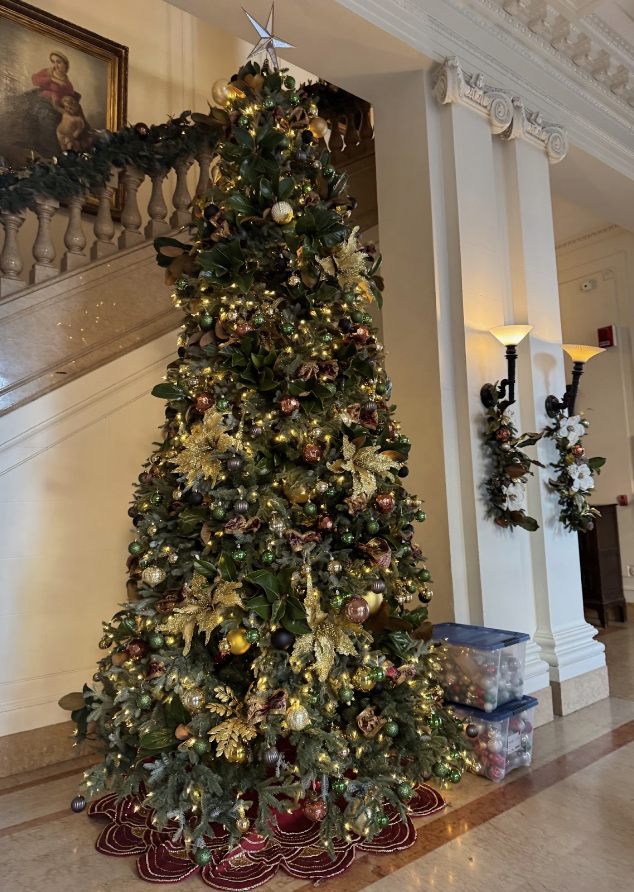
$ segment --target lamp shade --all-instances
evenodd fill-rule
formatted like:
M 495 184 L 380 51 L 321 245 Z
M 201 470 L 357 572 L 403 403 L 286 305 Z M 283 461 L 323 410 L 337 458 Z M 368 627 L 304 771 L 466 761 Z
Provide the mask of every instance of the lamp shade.
M 503 325 L 490 329 L 490 333 L 494 335 L 504 346 L 517 346 L 531 330 L 533 326 L 529 325 Z
M 606 351 L 604 348 L 585 345 L 567 344 L 562 344 L 562 348 L 570 357 L 575 362 L 579 362 L 584 363 L 594 356 Z

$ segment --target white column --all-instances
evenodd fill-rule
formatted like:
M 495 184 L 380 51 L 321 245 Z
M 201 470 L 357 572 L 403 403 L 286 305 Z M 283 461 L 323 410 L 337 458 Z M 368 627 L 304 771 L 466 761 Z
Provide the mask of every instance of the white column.
M 438 287 L 438 311 L 443 389 L 443 422 L 456 620 L 531 634 L 527 651 L 526 692 L 539 692 L 547 719 L 551 714 L 548 668 L 534 639 L 537 626 L 529 533 L 521 529 L 502 529 L 489 517 L 482 484 L 489 472 L 483 441 L 485 422 L 480 396 L 481 385 L 506 377 L 504 350 L 488 331 L 500 324 L 526 321 L 513 314 L 499 153 L 495 135 L 509 127 L 514 113 L 510 97 L 501 91 L 485 91 L 480 78 L 465 79 L 457 66 L 447 65 L 435 82 L 435 94 L 441 106 L 428 108 L 432 192 Z M 520 431 L 525 426 L 517 403 L 513 408 L 514 422 Z M 526 351 L 520 348 L 520 366 Z
M 550 392 L 560 396 L 565 390 L 565 381 L 558 286 L 547 153 L 534 139 L 519 138 L 508 141 L 503 148 L 515 311 L 534 328 L 530 336 L 530 362 L 522 362 L 519 383 L 524 421 L 528 429 L 540 430 L 550 423 L 544 409 L 545 398 Z M 537 621 L 535 640 L 540 644 L 543 658 L 549 663 L 555 710 L 558 714 L 566 714 L 608 695 L 608 683 L 603 644 L 595 640 L 596 630 L 584 620 L 577 534 L 567 532 L 559 522 L 559 505 L 553 490 L 547 486 L 548 471 L 544 471 L 541 478 L 530 481 L 529 496 L 530 510 L 541 526 L 531 538 Z M 546 466 L 557 458 L 552 440 L 542 440 L 537 447 L 538 457 Z

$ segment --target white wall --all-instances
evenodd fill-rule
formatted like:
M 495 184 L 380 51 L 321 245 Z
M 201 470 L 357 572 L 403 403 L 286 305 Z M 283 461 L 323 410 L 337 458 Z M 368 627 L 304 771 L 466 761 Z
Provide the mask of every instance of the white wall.
M 634 603 L 634 578 L 628 575 L 628 566 L 634 566 L 634 358 L 632 352 L 632 325 L 634 321 L 634 235 L 618 227 L 602 228 L 597 235 L 585 234 L 558 246 L 558 271 L 564 341 L 597 345 L 597 327 L 615 324 L 618 332 L 618 345 L 595 358 L 588 364 L 581 380 L 577 408 L 584 411 L 591 424 L 585 444 L 589 456 L 600 455 L 607 458 L 607 464 L 597 478 L 592 502 L 596 505 L 614 503 L 619 494 L 628 495 L 630 506 L 619 508 L 617 514 L 619 526 L 623 579 L 627 599 Z M 588 291 L 581 291 L 581 284 L 590 280 L 597 286 Z M 570 381 L 571 362 L 566 358 L 568 377 Z
M 67 720 L 68 716 L 56 705 L 59 697 L 90 682 L 99 653 L 97 645 L 101 623 L 115 612 L 117 604 L 126 600 L 126 561 L 131 522 L 126 513 L 136 479 L 151 450 L 163 418 L 163 402 L 150 396 L 150 389 L 162 379 L 166 363 L 174 356 L 176 333 L 171 333 L 17 410 L 0 419 L 0 617 L 0 736 Z

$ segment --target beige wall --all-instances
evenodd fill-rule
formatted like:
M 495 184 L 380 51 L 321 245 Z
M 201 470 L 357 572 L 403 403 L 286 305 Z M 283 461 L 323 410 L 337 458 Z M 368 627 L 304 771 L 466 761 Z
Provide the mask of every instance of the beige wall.
M 618 508 L 623 580 L 627 599 L 634 603 L 634 577 L 629 576 L 628 567 L 634 567 L 634 359 L 632 351 L 632 335 L 634 319 L 634 235 L 618 227 L 607 226 L 593 236 L 579 237 L 558 247 L 558 261 L 563 337 L 563 341 L 597 345 L 597 327 L 615 324 L 618 334 L 618 345 L 595 358 L 589 363 L 581 380 L 577 408 L 584 411 L 591 424 L 585 444 L 589 455 L 600 455 L 607 458 L 607 464 L 597 478 L 592 503 L 597 504 L 614 503 L 619 493 L 629 496 L 630 506 Z M 582 291 L 581 285 L 589 281 L 594 283 L 592 290 Z M 566 358 L 569 381 L 572 363 Z

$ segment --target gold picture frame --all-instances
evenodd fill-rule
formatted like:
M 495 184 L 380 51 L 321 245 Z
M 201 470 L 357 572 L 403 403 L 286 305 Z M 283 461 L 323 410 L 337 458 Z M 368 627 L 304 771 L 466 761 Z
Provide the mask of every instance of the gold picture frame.
M 118 131 L 127 122 L 128 48 L 19 0 L 0 0 L 0 156 L 6 164 L 19 169 L 31 158 L 51 158 L 65 151 L 83 152 L 93 144 L 95 130 Z M 113 198 L 113 211 L 120 213 L 124 196 L 119 188 Z M 97 200 L 89 198 L 85 210 L 96 210 Z

